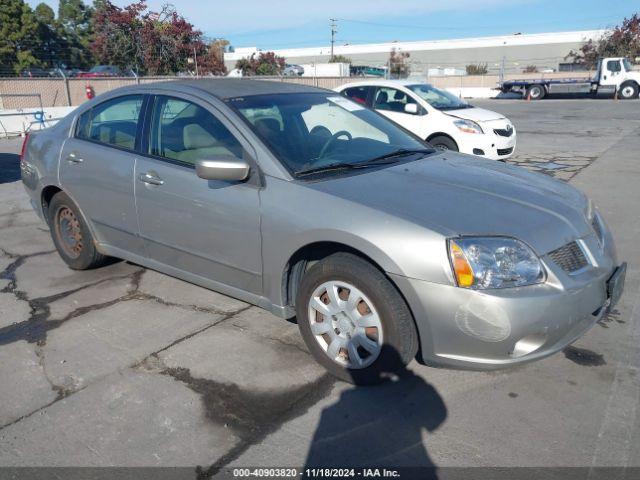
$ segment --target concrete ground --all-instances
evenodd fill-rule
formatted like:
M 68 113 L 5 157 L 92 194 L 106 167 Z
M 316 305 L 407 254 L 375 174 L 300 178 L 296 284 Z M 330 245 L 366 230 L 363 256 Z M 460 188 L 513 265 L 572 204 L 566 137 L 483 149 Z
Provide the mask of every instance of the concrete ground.
M 591 100 L 483 101 L 476 104 L 505 113 L 515 123 L 520 138 L 513 162 L 569 181 L 595 199 L 615 234 L 620 258 L 629 261 L 626 291 L 617 308 L 571 347 L 547 359 L 520 367 L 487 373 L 435 369 L 412 363 L 408 378 L 379 387 L 358 388 L 332 379 L 312 360 L 298 334 L 297 326 L 236 300 L 125 262 L 86 272 L 70 271 L 55 252 L 46 227 L 35 217 L 15 173 L 20 141 L 3 142 L 0 150 L 0 190 L 0 466 L 200 466 L 204 476 L 230 466 L 300 466 L 304 465 L 455 466 L 640 466 L 640 310 L 640 249 L 636 248 L 640 230 L 640 103 Z

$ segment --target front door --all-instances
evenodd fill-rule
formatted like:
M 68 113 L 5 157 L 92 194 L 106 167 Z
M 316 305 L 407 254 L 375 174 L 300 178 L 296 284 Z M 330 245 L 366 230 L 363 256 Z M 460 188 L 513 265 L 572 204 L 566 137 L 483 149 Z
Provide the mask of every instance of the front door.
M 423 115 L 424 111 L 414 98 L 399 89 L 388 87 L 378 87 L 373 98 L 373 108 L 381 114 L 385 116 L 401 126 L 424 139 L 429 132 L 424 131 L 426 123 Z M 407 113 L 405 109 L 407 104 L 415 104 L 415 113 Z
M 147 154 L 140 157 L 136 163 L 135 177 L 138 218 L 148 257 L 157 262 L 175 269 L 178 276 L 188 277 L 192 275 L 214 282 L 220 287 L 227 286 L 257 294 L 261 294 L 261 275 L 262 271 L 259 202 L 258 187 L 250 182 L 210 181 L 196 177 L 195 162 L 221 155 L 244 157 L 249 146 L 225 119 L 211 108 L 191 97 L 156 96 L 152 106 L 151 123 L 148 145 L 144 145 Z
M 134 195 L 134 174 L 136 137 L 144 98 L 144 95 L 127 95 L 104 101 L 84 113 L 78 118 L 74 134 L 65 141 L 60 159 L 59 174 L 62 187 L 77 204 L 91 225 L 97 240 L 101 243 L 137 254 L 142 254 L 142 243 L 138 236 L 138 229 Z
M 610 59 L 612 60 L 603 61 L 601 66 L 602 70 L 601 74 L 600 85 L 605 86 L 619 86 L 620 83 L 623 76 L 623 72 L 622 63 L 620 59 Z

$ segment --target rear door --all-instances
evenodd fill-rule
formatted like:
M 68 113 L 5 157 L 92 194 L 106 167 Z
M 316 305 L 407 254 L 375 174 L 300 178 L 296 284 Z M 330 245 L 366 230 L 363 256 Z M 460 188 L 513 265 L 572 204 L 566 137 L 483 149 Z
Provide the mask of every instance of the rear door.
M 171 96 L 157 95 L 148 110 L 150 120 L 148 140 L 143 147 L 145 154 L 137 160 L 135 175 L 137 212 L 141 232 L 149 258 L 177 270 L 174 274 L 198 282 L 192 275 L 215 282 L 219 287 L 225 285 L 260 295 L 262 272 L 259 200 L 259 187 L 255 182 L 209 181 L 196 177 L 195 162 L 219 155 L 232 155 L 249 160 L 251 147 L 227 119 L 211 106 L 197 98 L 186 95 Z
M 145 97 L 141 95 L 127 95 L 106 100 L 81 115 L 76 122 L 74 134 L 65 141 L 60 159 L 59 176 L 62 187 L 76 203 L 90 222 L 99 242 L 138 254 L 142 254 L 142 243 L 139 238 L 135 205 L 133 176 L 136 158 L 135 149 L 139 136 L 138 131 L 141 126 L 140 118 Z

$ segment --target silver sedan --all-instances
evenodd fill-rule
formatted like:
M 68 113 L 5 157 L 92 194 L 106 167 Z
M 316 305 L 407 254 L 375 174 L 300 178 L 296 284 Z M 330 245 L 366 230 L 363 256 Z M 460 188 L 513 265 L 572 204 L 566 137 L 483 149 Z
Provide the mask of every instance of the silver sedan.
M 583 194 L 565 183 L 512 166 L 452 152 L 437 152 L 421 140 L 367 108 L 332 92 L 294 84 L 227 79 L 158 83 L 115 90 L 87 102 L 55 126 L 27 137 L 21 157 L 22 178 L 36 212 L 48 223 L 54 243 L 63 260 L 73 269 L 96 268 L 112 257 L 122 258 L 249 302 L 285 318 L 295 317 L 310 352 L 335 376 L 358 383 L 372 382 L 410 362 L 415 356 L 427 363 L 470 368 L 488 368 L 516 364 L 550 355 L 577 339 L 617 301 L 623 289 L 625 265 L 618 265 L 612 236 L 597 209 Z

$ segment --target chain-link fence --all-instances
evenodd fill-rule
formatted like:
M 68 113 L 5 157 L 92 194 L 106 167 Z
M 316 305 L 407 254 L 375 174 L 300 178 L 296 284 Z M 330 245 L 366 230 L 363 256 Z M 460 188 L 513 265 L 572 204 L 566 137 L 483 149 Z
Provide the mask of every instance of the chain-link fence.
M 35 96 L 29 94 L 39 95 L 43 107 L 76 106 L 87 100 L 86 88 L 90 87 L 96 95 L 124 86 L 165 81 L 182 81 L 193 77 L 120 77 L 98 78 L 0 78 L 0 109 L 9 109 L 30 108 L 38 106 Z M 418 81 L 426 81 L 439 88 L 497 88 L 501 79 L 500 75 L 465 75 L 431 76 L 424 74 L 414 74 L 410 77 Z M 363 78 L 339 77 L 285 77 L 242 77 L 246 79 L 289 82 L 329 89 L 335 88 L 349 82 L 361 80 Z M 555 72 L 551 73 L 508 74 L 503 76 L 503 80 L 524 79 L 536 79 L 540 78 L 555 79 L 590 76 L 591 72 Z

